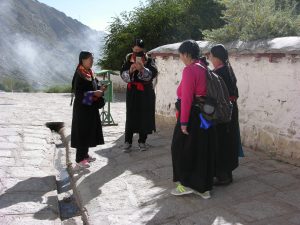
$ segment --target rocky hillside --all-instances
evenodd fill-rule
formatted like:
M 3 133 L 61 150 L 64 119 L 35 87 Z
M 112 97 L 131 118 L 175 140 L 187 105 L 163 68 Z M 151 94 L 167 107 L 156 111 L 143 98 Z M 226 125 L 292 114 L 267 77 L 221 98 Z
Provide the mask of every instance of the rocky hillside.
M 9 80 L 17 80 L 28 83 L 33 87 L 39 89 L 58 84 L 68 84 L 71 79 L 78 60 L 78 55 L 81 50 L 89 50 L 93 52 L 98 56 L 103 44 L 104 33 L 93 30 L 77 21 L 69 17 L 53 8 L 34 0 L 0 0 L 0 84 Z

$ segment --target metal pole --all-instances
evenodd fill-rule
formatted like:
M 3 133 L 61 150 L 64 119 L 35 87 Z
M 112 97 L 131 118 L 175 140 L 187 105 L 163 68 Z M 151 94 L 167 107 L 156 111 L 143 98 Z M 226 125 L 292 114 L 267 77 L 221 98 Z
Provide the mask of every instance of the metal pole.
M 108 110 L 108 123 L 111 124 L 111 119 L 110 108 L 111 96 L 111 92 L 110 88 L 111 90 L 110 77 L 110 73 L 109 72 L 107 74 L 108 78 L 109 90 L 108 89 L 109 93 Z

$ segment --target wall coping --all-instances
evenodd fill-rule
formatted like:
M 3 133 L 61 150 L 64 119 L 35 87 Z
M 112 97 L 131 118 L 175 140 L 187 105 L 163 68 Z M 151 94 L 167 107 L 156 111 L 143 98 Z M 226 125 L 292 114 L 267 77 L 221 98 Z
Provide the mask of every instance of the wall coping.
M 253 41 L 250 42 L 236 41 L 225 44 L 225 46 L 228 50 L 229 54 L 243 55 L 260 54 L 283 54 L 300 55 L 300 36 L 295 36 L 293 37 L 280 37 L 272 39 Z M 148 52 L 150 54 L 155 57 L 156 56 L 161 56 L 165 57 L 172 56 L 179 56 L 178 49 L 182 42 L 178 43 L 170 44 L 161 46 L 154 49 Z M 213 43 L 206 41 L 196 41 L 204 54 L 208 53 L 213 45 Z

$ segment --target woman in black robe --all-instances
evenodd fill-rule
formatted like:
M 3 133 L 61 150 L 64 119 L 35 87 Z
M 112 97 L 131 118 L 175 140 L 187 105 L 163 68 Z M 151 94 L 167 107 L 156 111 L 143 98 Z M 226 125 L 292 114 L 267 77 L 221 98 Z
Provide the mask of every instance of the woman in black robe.
M 140 39 L 136 39 L 132 47 L 133 52 L 127 55 L 124 63 L 121 69 L 121 78 L 127 83 L 126 104 L 126 114 L 125 137 L 124 153 L 131 152 L 133 134 L 138 132 L 139 136 L 138 144 L 141 151 L 146 151 L 146 142 L 147 136 L 156 130 L 155 121 L 155 95 L 152 81 L 157 75 L 157 70 L 153 59 L 148 56 L 144 51 L 144 42 Z
M 238 167 L 239 163 L 238 159 L 240 147 L 239 121 L 237 100 L 239 96 L 238 91 L 237 85 L 237 80 L 235 75 L 229 62 L 228 52 L 223 45 L 215 45 L 210 52 L 210 60 L 214 67 L 214 72 L 221 77 L 224 81 L 228 89 L 230 97 L 230 100 L 233 106 L 232 117 L 230 123 L 219 124 L 217 125 L 218 143 L 218 147 L 216 153 L 216 163 L 215 172 L 216 178 L 215 185 L 226 185 L 230 184 L 233 180 L 232 175 L 232 171 Z
M 88 153 L 90 147 L 95 147 L 98 145 L 104 144 L 104 140 L 99 112 L 99 108 L 103 107 L 105 103 L 104 102 L 103 95 L 106 88 L 102 85 L 100 88 L 98 80 L 95 78 L 91 69 L 93 65 L 93 55 L 89 52 L 81 52 L 79 56 L 79 63 L 74 74 L 72 82 L 72 91 L 75 97 L 73 108 L 72 126 L 71 135 L 71 147 L 76 148 L 76 169 L 89 168 L 89 163 L 95 161 L 95 158 L 91 157 Z

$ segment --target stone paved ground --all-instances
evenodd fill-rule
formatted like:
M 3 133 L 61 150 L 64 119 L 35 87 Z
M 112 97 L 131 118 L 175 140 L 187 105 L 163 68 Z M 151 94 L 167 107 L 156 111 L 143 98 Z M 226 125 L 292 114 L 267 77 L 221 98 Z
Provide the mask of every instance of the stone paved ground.
M 123 154 L 120 148 L 123 142 L 123 136 L 125 112 L 125 105 L 121 96 L 118 101 L 112 105 L 113 118 L 120 124 L 116 127 L 104 127 L 106 144 L 90 150 L 97 160 L 89 170 L 76 176 L 77 189 L 80 194 L 82 202 L 88 213 L 90 224 L 176 224 L 196 224 L 205 225 L 238 224 L 285 225 L 300 224 L 300 168 L 276 161 L 263 154 L 250 150 L 246 150 L 246 157 L 241 160 L 240 167 L 234 172 L 234 183 L 227 187 L 219 187 L 214 189 L 212 199 L 204 200 L 194 195 L 182 197 L 174 197 L 169 194 L 172 184 L 172 171 L 170 153 L 170 147 L 172 128 L 160 128 L 157 133 L 149 138 L 150 149 L 146 152 L 139 153 L 135 144 L 135 150 L 129 154 Z M 19 160 L 17 152 L 24 152 L 28 150 L 19 150 L 13 137 L 10 142 L 6 136 L 18 136 L 11 130 L 15 126 L 25 131 L 25 126 L 42 128 L 45 122 L 54 121 L 65 121 L 67 126 L 66 133 L 70 134 L 71 109 L 69 105 L 69 96 L 65 95 L 33 94 L 0 94 L 0 100 L 0 142 L 1 178 L 0 215 L 6 214 L 19 214 L 16 210 L 22 206 L 29 209 L 28 214 L 30 218 L 43 219 L 38 217 L 39 213 L 30 214 L 30 209 L 37 203 L 37 212 L 41 212 L 44 196 L 52 192 L 41 193 L 36 197 L 28 198 L 26 194 L 18 191 L 19 181 L 11 182 L 7 181 L 6 177 L 21 174 L 31 177 L 30 173 L 16 168 L 15 163 Z M 30 146 L 37 142 L 40 145 L 46 145 L 37 133 L 39 139 L 22 139 L 22 141 L 29 140 Z M 18 201 L 12 201 L 7 190 L 20 196 Z M 20 168 L 25 168 L 28 162 L 24 161 Z M 73 160 L 75 150 L 71 150 Z M 52 205 L 46 200 L 47 207 Z M 41 151 L 40 157 L 46 154 Z M 40 225 L 45 220 L 40 220 Z M 2 199 L 8 199 L 3 203 Z M 23 219 L 22 215 L 17 217 Z M 6 133 L 3 129 L 7 129 Z
M 60 224 L 56 183 L 56 171 L 53 167 L 54 158 L 56 149 L 52 139 L 51 131 L 44 126 L 45 120 L 44 113 L 47 105 L 44 105 L 42 99 L 46 97 L 45 95 L 34 96 L 23 94 L 8 94 L 0 93 L 0 224 Z

